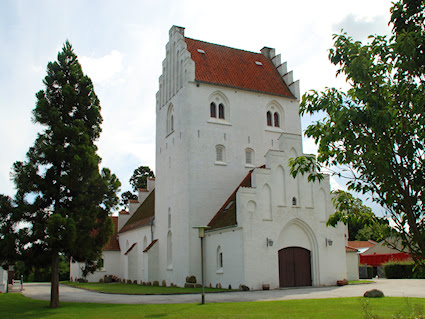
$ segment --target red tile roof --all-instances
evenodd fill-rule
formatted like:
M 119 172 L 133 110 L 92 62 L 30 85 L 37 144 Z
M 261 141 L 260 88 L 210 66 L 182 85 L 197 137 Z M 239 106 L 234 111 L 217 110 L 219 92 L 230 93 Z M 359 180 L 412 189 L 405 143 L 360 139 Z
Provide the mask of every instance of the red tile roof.
M 124 210 L 122 210 L 118 213 L 121 214 L 127 214 L 125 215 L 129 214 L 129 212 Z
M 357 252 L 359 251 L 355 248 L 349 246 L 345 246 L 346 253 L 347 252 Z
M 154 245 L 158 240 L 159 239 L 156 239 L 152 241 L 149 246 L 147 246 L 145 250 L 142 252 L 148 252 Z
M 118 232 L 118 216 L 114 216 L 110 217 L 112 218 L 114 225 L 114 232 L 111 236 L 109 241 L 105 246 L 103 250 L 106 251 L 120 251 L 120 248 L 117 234 Z
M 355 248 L 369 248 L 374 246 L 378 243 L 371 240 L 367 241 L 348 241 L 348 246 Z
M 133 243 L 131 247 L 126 251 L 124 255 L 128 255 L 131 251 L 136 245 L 138 243 Z
M 236 194 L 240 187 L 251 187 L 251 181 L 252 169 L 236 189 L 230 196 L 223 205 L 213 218 L 208 225 L 210 230 L 215 229 L 237 225 L 236 214 Z
M 197 81 L 230 87 L 271 94 L 291 98 L 295 98 L 292 94 L 273 63 L 261 53 L 256 53 L 232 48 L 224 46 L 187 38 L 185 38 L 188 50 L 191 54 L 191 58 L 195 63 L 195 80 Z M 198 49 L 202 50 L 205 53 L 200 53 Z
M 129 219 L 125 225 L 121 228 L 120 233 L 135 229 L 140 227 L 148 225 L 154 216 L 155 210 L 155 190 L 153 190 L 147 197 L 134 213 Z

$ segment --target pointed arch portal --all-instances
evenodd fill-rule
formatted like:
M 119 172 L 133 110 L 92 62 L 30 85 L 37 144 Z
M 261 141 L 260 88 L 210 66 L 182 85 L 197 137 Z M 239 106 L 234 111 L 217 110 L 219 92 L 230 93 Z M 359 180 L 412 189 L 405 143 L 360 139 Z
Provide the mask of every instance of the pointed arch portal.
M 279 283 L 280 287 L 287 287 L 308 286 L 312 286 L 311 265 L 311 256 L 310 251 L 304 248 L 298 247 L 288 247 L 278 251 L 279 269 Z

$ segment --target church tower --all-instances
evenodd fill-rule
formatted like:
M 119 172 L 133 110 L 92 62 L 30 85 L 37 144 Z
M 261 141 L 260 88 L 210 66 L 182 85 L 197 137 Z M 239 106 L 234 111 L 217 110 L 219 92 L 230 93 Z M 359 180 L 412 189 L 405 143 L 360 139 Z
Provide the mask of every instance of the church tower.
M 195 275 L 200 279 L 200 242 L 197 231 L 193 226 L 207 225 L 228 197 L 252 169 L 266 164 L 265 154 L 271 149 L 279 149 L 279 137 L 284 133 L 296 139 L 295 153 L 301 154 L 301 125 L 299 115 L 299 83 L 292 80 L 292 72 L 288 72 L 286 63 L 281 63 L 280 57 L 272 48 L 263 48 L 260 54 L 191 39 L 184 36 L 184 28 L 173 26 L 170 31 L 156 98 L 156 171 L 155 232 L 159 241 L 159 277 L 171 282 L 183 286 L 187 275 Z

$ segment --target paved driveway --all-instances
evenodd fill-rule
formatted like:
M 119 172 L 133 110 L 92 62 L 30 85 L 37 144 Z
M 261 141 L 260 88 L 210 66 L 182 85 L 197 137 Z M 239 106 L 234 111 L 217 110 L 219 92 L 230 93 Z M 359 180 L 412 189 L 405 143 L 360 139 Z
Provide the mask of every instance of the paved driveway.
M 315 299 L 362 296 L 365 291 L 376 288 L 382 290 L 386 296 L 399 297 L 416 297 L 425 298 L 425 280 L 412 279 L 408 280 L 399 279 L 399 280 L 378 279 L 372 284 L 351 285 L 340 287 L 320 287 L 298 288 L 283 289 L 266 291 L 259 291 L 215 293 L 210 293 L 206 294 L 206 302 L 235 302 L 258 301 L 282 300 L 301 299 Z M 181 303 L 199 303 L 201 298 L 200 294 L 168 295 L 128 295 L 99 293 L 71 287 L 64 285 L 60 285 L 60 300 L 66 302 L 110 303 L 125 304 L 158 304 Z M 30 298 L 41 300 L 50 300 L 50 283 L 29 283 L 24 285 L 23 294 Z

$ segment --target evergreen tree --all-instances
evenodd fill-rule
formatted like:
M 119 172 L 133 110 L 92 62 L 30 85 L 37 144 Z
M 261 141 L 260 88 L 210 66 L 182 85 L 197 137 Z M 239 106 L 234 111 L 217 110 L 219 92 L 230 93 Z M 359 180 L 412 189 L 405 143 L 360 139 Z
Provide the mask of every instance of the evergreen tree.
M 90 78 L 83 74 L 81 67 L 68 40 L 64 45 L 62 51 L 58 53 L 57 61 L 48 63 L 47 74 L 43 82 L 46 88 L 36 93 L 37 101 L 33 114 L 33 122 L 41 124 L 44 129 L 27 153 L 26 162 L 14 162 L 12 175 L 17 191 L 14 202 L 15 220 L 21 221 L 20 254 L 21 259 L 32 262 L 40 267 L 46 267 L 50 262 L 51 272 L 51 294 L 50 307 L 55 308 L 59 306 L 59 256 L 90 263 L 99 259 L 103 248 L 113 231 L 112 221 L 109 215 L 110 210 L 118 204 L 119 200 L 116 194 L 120 186 L 119 180 L 107 169 L 99 170 L 100 159 L 95 142 L 99 137 L 102 120 L 99 101 L 95 93 Z
M 134 170 L 133 174 L 129 181 L 129 182 L 132 186 L 134 191 L 137 191 L 138 188 L 146 189 L 147 185 L 147 178 L 150 177 L 155 177 L 154 172 L 150 170 L 151 169 L 147 166 L 140 166 Z

